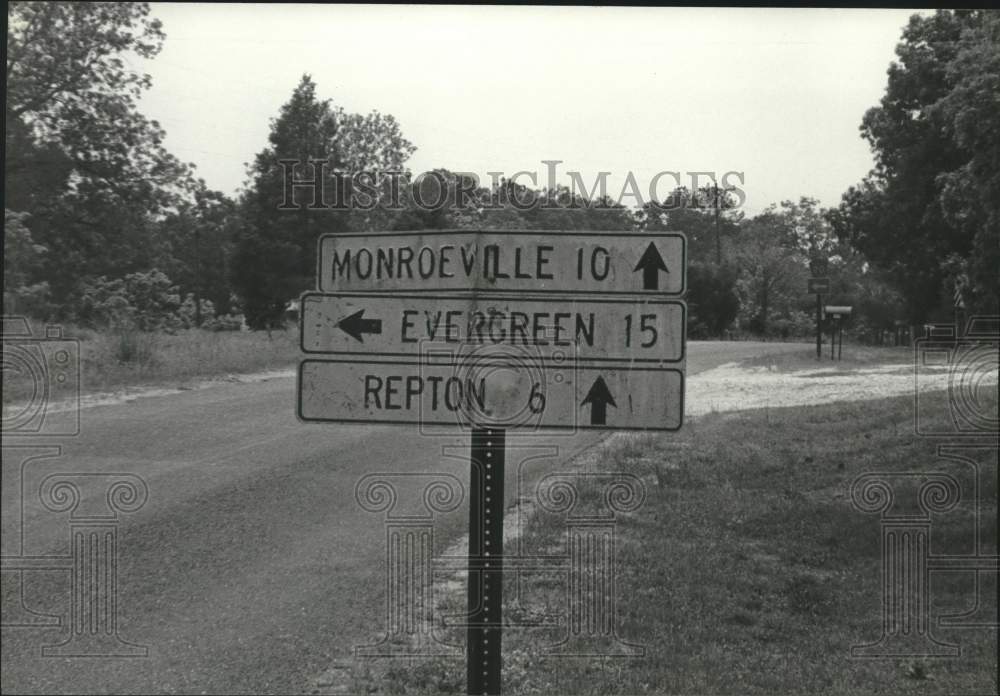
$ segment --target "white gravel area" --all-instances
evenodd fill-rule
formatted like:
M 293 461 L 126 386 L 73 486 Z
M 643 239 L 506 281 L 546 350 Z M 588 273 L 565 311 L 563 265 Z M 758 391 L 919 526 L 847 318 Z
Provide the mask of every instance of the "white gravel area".
M 729 363 L 688 378 L 685 405 L 685 419 L 712 413 L 769 407 L 778 408 L 877 399 L 914 394 L 918 388 L 923 392 L 958 388 L 971 394 L 998 383 L 997 368 L 987 363 L 980 363 L 967 370 L 955 370 L 944 367 L 921 367 L 918 371 L 911 365 L 902 364 L 857 366 L 821 366 L 791 371 L 765 367 L 745 367 L 735 363 Z
M 688 378 L 685 405 L 685 416 L 689 418 L 710 413 L 769 407 L 782 407 L 824 404 L 839 401 L 852 401 L 883 398 L 913 393 L 915 385 L 914 368 L 908 365 L 883 365 L 864 367 L 819 366 L 809 369 L 790 371 L 764 367 L 743 367 L 736 363 L 728 363 Z M 934 388 L 947 389 L 947 375 L 943 373 L 933 374 Z

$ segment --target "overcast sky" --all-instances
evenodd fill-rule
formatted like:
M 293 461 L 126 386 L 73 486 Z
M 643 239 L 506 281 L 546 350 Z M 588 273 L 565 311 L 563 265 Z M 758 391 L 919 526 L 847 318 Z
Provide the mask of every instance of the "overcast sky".
M 659 171 L 744 171 L 748 213 L 782 200 L 807 195 L 830 207 L 872 167 L 871 153 L 857 130 L 864 112 L 881 98 L 892 53 L 911 10 L 826 10 L 621 8 L 154 4 L 152 13 L 161 19 L 167 36 L 162 53 L 144 66 L 154 80 L 141 109 L 167 129 L 167 147 L 182 160 L 192 162 L 210 187 L 234 194 L 246 178 L 244 165 L 265 145 L 270 123 L 305 71 L 313 75 L 320 95 L 356 113 L 376 110 L 394 115 L 418 150 L 408 164 L 415 173 L 439 167 L 475 173 L 488 182 L 488 172 L 539 171 L 539 185 L 546 184 L 544 160 L 562 160 L 558 171 L 577 170 L 590 183 L 599 171 L 611 171 L 609 191 L 616 198 L 630 170 L 645 193 Z M 673 179 L 661 179 L 661 196 Z

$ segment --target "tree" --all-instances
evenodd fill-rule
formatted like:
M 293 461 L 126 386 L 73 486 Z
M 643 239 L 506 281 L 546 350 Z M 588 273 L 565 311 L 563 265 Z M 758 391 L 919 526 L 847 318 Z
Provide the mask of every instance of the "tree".
M 946 65 L 946 77 L 953 86 L 947 94 L 928 108 L 933 119 L 940 120 L 945 133 L 963 154 L 965 162 L 955 170 L 942 173 L 938 180 L 941 189 L 940 203 L 944 220 L 964 238 L 971 238 L 971 253 L 966 257 L 958 256 L 954 275 L 960 283 L 967 304 L 975 310 L 995 314 L 1000 306 L 1000 163 L 1000 13 L 985 12 L 978 16 L 979 22 L 963 29 L 955 58 Z
M 688 265 L 688 290 L 687 299 L 690 331 L 693 338 L 721 337 L 736 318 L 740 309 L 740 299 L 736 290 L 738 275 L 734 267 L 730 265 L 717 266 L 713 263 L 693 262 Z
M 741 307 L 748 319 L 751 330 L 764 334 L 768 333 L 770 321 L 775 314 L 787 314 L 793 310 L 806 287 L 807 259 L 799 247 L 794 228 L 794 214 L 786 207 L 783 211 L 772 205 L 760 214 L 742 224 L 739 235 L 734 239 L 728 252 L 741 271 L 738 286 L 742 296 Z
M 665 200 L 648 202 L 636 214 L 637 225 L 644 231 L 668 231 L 683 232 L 688 239 L 688 289 L 689 323 L 692 335 L 698 337 L 719 337 L 732 323 L 740 310 L 740 300 L 736 288 L 739 274 L 732 258 L 721 253 L 721 248 L 731 249 L 733 240 L 738 233 L 742 214 L 735 211 L 735 198 L 724 190 L 706 186 L 694 193 L 686 187 L 677 187 Z M 718 200 L 718 216 L 714 209 Z M 721 256 L 722 264 L 716 263 Z
M 338 125 L 334 138 L 341 160 L 341 165 L 346 172 L 351 173 L 366 171 L 380 172 L 397 171 L 404 172 L 406 161 L 410 158 L 417 148 L 403 136 L 400 126 L 392 115 L 383 114 L 376 110 L 365 115 L 348 113 L 340 107 L 336 107 L 333 113 Z
M 281 108 L 279 116 L 272 120 L 267 147 L 257 155 L 249 171 L 251 180 L 242 202 L 244 223 L 238 234 L 232 268 L 232 281 L 241 299 L 247 323 L 252 329 L 271 329 L 281 325 L 288 302 L 313 285 L 316 265 L 316 243 L 320 233 L 340 231 L 345 228 L 343 211 L 310 207 L 324 202 L 313 198 L 314 192 L 304 187 L 295 188 L 289 201 L 285 200 L 286 168 L 291 160 L 296 163 L 292 171 L 301 181 L 314 178 L 322 182 L 321 190 L 329 194 L 338 189 L 334 171 L 342 163 L 336 143 L 337 123 L 330 101 L 317 99 L 315 82 L 304 74 L 289 100 Z M 312 165 L 315 160 L 329 164 Z
M 148 120 L 137 111 L 137 100 L 150 85 L 149 76 L 129 68 L 125 57 L 153 58 L 160 50 L 164 36 L 159 20 L 150 19 L 146 3 L 121 3 L 17 2 L 11 4 L 7 34 L 8 48 L 6 67 L 7 87 L 6 114 L 8 121 L 27 126 L 37 144 L 55 146 L 72 161 L 76 177 L 121 204 L 140 200 L 148 205 L 169 203 L 168 189 L 179 184 L 186 169 L 162 147 L 163 131 L 156 122 Z M 11 173 L 36 165 L 30 153 L 8 152 L 6 166 Z
M 152 58 L 159 50 L 164 36 L 158 21 L 149 18 L 149 9 L 144 3 L 97 3 L 35 2 L 11 4 L 8 16 L 5 187 L 8 208 L 30 213 L 31 232 L 36 242 L 59 252 L 48 254 L 32 280 L 50 283 L 54 302 L 70 310 L 78 298 L 82 278 L 152 268 L 162 247 L 157 244 L 150 219 L 173 205 L 186 190 L 188 169 L 162 148 L 163 130 L 137 112 L 137 99 L 150 84 L 149 77 L 129 67 L 126 57 Z
M 906 298 L 910 320 L 917 323 L 944 312 L 940 298 L 949 295 L 963 268 L 971 279 L 968 302 L 975 311 L 997 312 L 998 185 L 1000 134 L 997 92 L 1000 85 L 1000 47 L 996 14 L 986 11 L 939 11 L 930 17 L 912 16 L 896 52 L 899 60 L 889 65 L 887 90 L 879 105 L 866 112 L 860 130 L 875 154 L 875 167 L 865 180 L 845 193 L 840 207 L 828 216 L 839 236 L 863 252 L 872 262 L 887 270 Z
M 406 162 L 416 150 L 415 146 L 403 136 L 400 126 L 393 116 L 375 111 L 365 115 L 348 113 L 338 106 L 333 110 L 337 126 L 334 138 L 334 145 L 340 157 L 340 171 L 349 179 L 353 201 L 349 214 L 349 228 L 358 231 L 390 230 L 399 214 L 396 204 L 401 200 L 409 178 Z M 360 177 L 367 177 L 363 182 L 367 188 L 363 191 L 355 190 L 353 184 Z
M 688 257 L 693 262 L 717 263 L 726 261 L 720 249 L 737 233 L 743 215 L 736 210 L 736 197 L 724 190 L 706 186 L 693 192 L 686 187 L 677 187 L 664 201 L 648 201 L 637 214 L 638 223 L 641 229 L 649 231 L 672 231 L 683 232 L 688 240 Z M 716 200 L 720 214 L 716 215 Z
M 267 329 L 281 326 L 287 303 L 314 285 L 318 235 L 353 229 L 389 228 L 400 215 L 387 205 L 392 202 L 385 181 L 376 182 L 373 204 L 355 207 L 356 198 L 352 194 L 352 177 L 362 172 L 405 172 L 405 163 L 415 148 L 404 137 L 394 117 L 374 112 L 364 116 L 348 113 L 317 96 L 317 87 L 309 75 L 304 75 L 272 123 L 267 146 L 256 157 L 248 172 L 250 180 L 239 204 L 240 221 L 231 264 L 231 277 L 250 328 Z M 287 171 L 300 181 L 317 180 L 316 187 L 295 186 L 286 201 Z
M 47 282 L 32 282 L 33 277 L 41 266 L 45 256 L 50 251 L 44 246 L 35 242 L 26 224 L 28 214 L 5 210 L 4 243 L 3 247 L 4 279 L 4 302 L 5 312 L 16 313 L 47 314 L 48 306 L 49 286 Z
M 203 320 L 201 309 L 204 302 L 211 302 L 217 313 L 224 314 L 231 312 L 230 299 L 232 292 L 228 270 L 236 224 L 236 204 L 222 193 L 208 189 L 203 180 L 199 180 L 190 200 L 184 201 L 158 225 L 159 235 L 168 241 L 169 249 L 164 265 L 165 273 L 178 284 L 181 296 L 192 295 L 194 325 L 201 326 Z

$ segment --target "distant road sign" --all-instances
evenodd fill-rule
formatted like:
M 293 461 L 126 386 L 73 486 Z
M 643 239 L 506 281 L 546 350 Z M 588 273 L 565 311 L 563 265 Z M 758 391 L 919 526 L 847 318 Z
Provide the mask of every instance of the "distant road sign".
M 684 360 L 686 320 L 686 305 L 680 301 L 651 298 L 607 299 L 592 298 L 505 296 L 482 294 L 400 296 L 381 294 L 326 294 L 308 293 L 302 296 L 301 347 L 305 353 L 413 358 L 471 347 L 501 346 L 562 347 L 564 359 L 592 362 L 642 363 L 676 363 Z
M 683 409 L 684 375 L 681 369 L 658 367 L 617 368 L 568 365 L 558 370 L 514 360 L 483 360 L 454 365 L 418 363 L 391 363 L 357 360 L 305 360 L 300 365 L 298 379 L 298 416 L 305 421 L 355 423 L 388 423 L 508 428 L 671 431 L 681 428 Z
M 829 292 L 830 284 L 829 278 L 808 278 L 808 294 L 825 294 Z
M 812 274 L 817 277 L 822 277 L 828 270 L 829 264 L 828 259 L 820 257 L 814 257 L 809 262 L 809 267 Z
M 320 237 L 318 256 L 318 288 L 323 292 L 421 292 L 476 290 L 587 294 L 599 293 L 680 295 L 686 291 L 686 238 L 679 233 L 435 230 L 431 231 L 330 234 Z

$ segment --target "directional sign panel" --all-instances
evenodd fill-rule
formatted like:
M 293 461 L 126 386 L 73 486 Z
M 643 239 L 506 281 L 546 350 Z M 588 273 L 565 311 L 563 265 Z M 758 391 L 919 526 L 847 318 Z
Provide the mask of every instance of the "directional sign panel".
M 455 230 L 449 231 L 331 234 L 320 237 L 318 259 L 318 286 L 322 292 L 420 292 L 475 290 L 586 294 L 642 294 L 681 295 L 686 289 L 686 238 L 680 233 Z
M 416 363 L 397 364 L 359 360 L 304 360 L 300 366 L 298 380 L 298 416 L 305 421 L 357 423 L 386 423 L 514 428 L 521 434 L 527 429 L 614 430 L 670 431 L 680 429 L 683 411 L 684 375 L 680 369 L 661 367 L 627 368 L 572 365 L 556 367 L 494 357 L 455 365 Z
M 483 295 L 422 295 L 409 297 L 373 294 L 306 294 L 301 299 L 301 347 L 305 353 L 413 358 L 454 354 L 473 348 L 534 347 L 541 361 L 550 355 L 549 347 L 563 349 L 552 353 L 567 361 L 651 364 L 676 363 L 684 361 L 686 308 L 682 301 L 647 298 L 614 299 Z
M 828 292 L 830 287 L 830 283 L 829 278 L 824 278 L 814 277 L 808 279 L 808 293 L 813 294 L 824 294 Z

